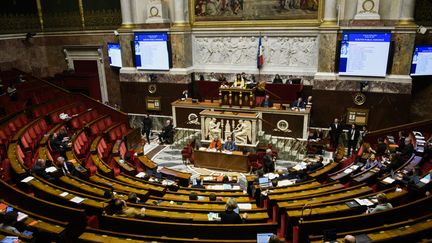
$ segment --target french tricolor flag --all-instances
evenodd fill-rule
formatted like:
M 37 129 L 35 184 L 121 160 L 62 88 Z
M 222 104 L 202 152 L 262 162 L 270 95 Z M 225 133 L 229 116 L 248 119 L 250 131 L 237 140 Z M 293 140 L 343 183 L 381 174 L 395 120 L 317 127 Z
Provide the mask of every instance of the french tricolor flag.
M 263 58 L 263 54 L 264 48 L 262 42 L 262 38 L 260 35 L 259 40 L 258 50 L 257 59 L 257 68 L 260 69 L 263 65 L 264 60 Z

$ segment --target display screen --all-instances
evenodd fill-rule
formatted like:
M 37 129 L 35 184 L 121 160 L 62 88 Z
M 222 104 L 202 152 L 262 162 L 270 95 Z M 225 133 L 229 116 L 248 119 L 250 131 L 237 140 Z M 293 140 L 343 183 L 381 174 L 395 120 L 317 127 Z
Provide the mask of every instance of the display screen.
M 415 46 L 412 60 L 411 71 L 411 75 L 414 76 L 427 76 L 432 75 L 432 45 L 425 45 L 423 46 Z
M 134 34 L 135 56 L 135 64 L 137 69 L 146 70 L 169 70 L 170 66 L 168 35 L 166 32 L 140 32 Z
M 119 43 L 108 43 L 108 54 L 109 58 L 110 66 L 117 67 L 122 67 L 121 47 Z
M 377 32 L 359 33 L 361 32 L 344 32 L 342 35 L 342 39 L 340 48 L 339 71 L 339 75 L 356 76 L 367 76 L 382 77 L 386 76 L 388 63 L 391 39 L 391 33 Z

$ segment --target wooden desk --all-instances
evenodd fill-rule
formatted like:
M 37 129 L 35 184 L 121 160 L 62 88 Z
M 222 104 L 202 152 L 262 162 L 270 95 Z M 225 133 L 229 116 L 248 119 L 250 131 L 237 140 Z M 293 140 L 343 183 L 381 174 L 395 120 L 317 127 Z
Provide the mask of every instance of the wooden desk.
M 229 171 L 248 172 L 249 168 L 248 155 L 243 155 L 241 152 L 235 151 L 231 154 L 224 153 L 220 152 L 212 152 L 206 151 L 196 150 L 194 151 L 195 159 L 195 166 L 208 168 L 215 169 L 225 170 Z
M 186 187 L 189 185 L 189 181 L 192 174 L 190 173 L 181 172 L 176 170 L 171 169 L 164 167 L 158 171 L 161 173 L 167 176 L 167 179 L 171 179 L 175 180 L 178 179 L 179 181 L 179 185 L 182 186 Z

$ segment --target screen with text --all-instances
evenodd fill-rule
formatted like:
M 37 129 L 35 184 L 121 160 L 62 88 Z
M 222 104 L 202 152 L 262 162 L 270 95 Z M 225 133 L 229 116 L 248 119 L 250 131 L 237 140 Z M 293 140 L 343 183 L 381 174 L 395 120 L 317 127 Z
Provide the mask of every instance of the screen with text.
M 342 35 L 342 40 L 340 49 L 339 72 L 340 75 L 355 76 L 369 76 L 382 77 L 386 76 L 389 55 L 391 38 L 391 33 L 350 33 L 344 32 Z
M 117 67 L 122 67 L 121 47 L 119 43 L 108 43 L 108 54 L 109 58 L 110 66 Z
M 412 76 L 427 76 L 432 75 L 432 45 L 428 45 L 430 46 L 415 46 L 412 60 L 411 73 Z
M 135 33 L 134 39 L 135 49 L 135 62 L 137 69 L 146 70 L 169 70 L 169 62 L 168 36 L 167 33 L 157 32 L 150 32 L 148 33 Z

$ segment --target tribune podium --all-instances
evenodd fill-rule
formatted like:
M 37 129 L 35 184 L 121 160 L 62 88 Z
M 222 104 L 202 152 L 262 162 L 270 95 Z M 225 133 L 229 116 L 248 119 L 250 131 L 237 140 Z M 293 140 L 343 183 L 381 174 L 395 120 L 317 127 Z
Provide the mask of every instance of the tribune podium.
M 252 108 L 255 107 L 255 100 L 254 89 L 242 88 L 219 88 L 219 95 L 221 99 L 221 106 L 228 106 L 230 107 L 235 106 L 244 107 L 248 107 Z

